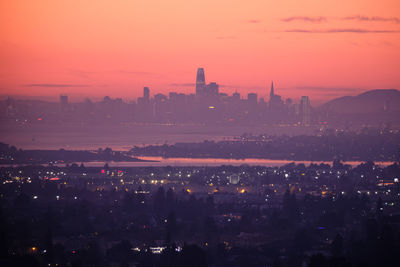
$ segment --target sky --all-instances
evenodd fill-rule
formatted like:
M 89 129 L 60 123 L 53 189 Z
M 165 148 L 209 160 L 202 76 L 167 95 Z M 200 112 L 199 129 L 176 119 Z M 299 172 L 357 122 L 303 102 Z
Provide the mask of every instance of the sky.
M 39 97 L 56 99 L 61 94 L 68 94 L 72 100 L 78 101 L 86 97 L 96 99 L 106 95 L 131 100 L 141 96 L 144 85 L 150 87 L 151 94 L 174 92 L 193 93 L 197 67 L 205 68 L 206 83 L 213 81 L 220 84 L 220 91 L 231 94 L 237 90 L 244 96 L 251 91 L 268 100 L 270 82 L 274 81 L 276 93 L 296 100 L 303 95 L 310 95 L 311 102 L 318 103 L 344 95 L 354 95 L 370 89 L 400 88 L 400 2 L 396 0 L 246 0 L 161 0 L 157 1 L 115 0 L 0 0 L 0 95 Z

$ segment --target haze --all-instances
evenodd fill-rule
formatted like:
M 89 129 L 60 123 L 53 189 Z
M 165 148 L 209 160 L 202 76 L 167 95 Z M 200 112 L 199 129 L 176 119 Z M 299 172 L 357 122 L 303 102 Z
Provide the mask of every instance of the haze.
M 274 79 L 278 92 L 285 97 L 298 97 L 302 95 L 310 95 L 314 102 L 325 101 L 341 95 L 353 95 L 373 88 L 400 88 L 400 79 L 398 73 L 400 58 L 400 6 L 397 0 L 299 1 L 295 0 L 275 1 L 181 1 L 177 0 L 165 1 L 14 1 L 1 1 L 0 12 L 0 85 L 1 95 L 37 96 L 57 98 L 60 93 L 67 94 L 73 99 L 88 97 L 99 98 L 105 95 L 133 99 L 141 95 L 143 86 L 149 86 L 153 93 L 166 93 L 172 91 L 187 93 L 194 92 L 195 71 L 199 66 L 207 69 L 207 81 L 215 81 L 221 84 L 221 91 L 231 94 L 237 89 L 242 93 L 255 92 L 261 97 L 267 96 L 270 82 Z

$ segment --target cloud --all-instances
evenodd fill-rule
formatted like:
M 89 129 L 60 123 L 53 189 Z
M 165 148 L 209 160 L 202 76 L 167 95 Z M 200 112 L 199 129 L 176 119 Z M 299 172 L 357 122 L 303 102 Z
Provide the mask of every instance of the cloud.
M 68 69 L 67 72 L 71 75 L 85 78 L 89 78 L 89 76 L 94 75 L 104 74 L 103 75 L 109 74 L 113 74 L 118 73 L 116 74 L 136 75 L 158 75 L 158 74 L 150 72 L 141 71 L 121 70 L 114 70 L 96 71 L 85 71 L 72 69 Z
M 83 78 L 87 78 L 91 75 L 97 74 L 100 72 L 89 71 L 85 71 L 72 69 L 68 69 L 67 72 L 70 75 L 79 77 Z
M 28 87 L 44 87 L 57 88 L 74 87 L 90 87 L 90 85 L 84 84 L 61 84 L 43 83 L 40 83 L 36 84 L 26 84 L 23 86 Z
M 362 88 L 344 88 L 332 87 L 306 86 L 298 86 L 294 88 L 298 90 L 309 90 L 323 92 L 331 91 L 338 92 L 357 92 L 363 90 Z
M 123 74 L 129 74 L 144 75 L 151 75 L 156 74 L 151 72 L 136 71 L 120 70 L 119 70 L 116 72 Z
M 342 20 L 348 20 L 363 21 L 382 22 L 387 22 L 400 23 L 400 18 L 396 17 L 389 17 L 371 16 L 360 15 L 357 15 L 353 16 L 343 17 Z
M 217 37 L 215 38 L 217 39 L 236 39 L 236 36 L 219 36 Z
M 281 19 L 281 21 L 286 22 L 301 21 L 313 23 L 317 23 L 326 22 L 327 20 L 327 18 L 322 16 L 313 17 L 305 16 L 291 16 L 293 17 L 289 17 Z
M 398 30 L 370 30 L 366 29 L 350 28 L 335 28 L 333 29 L 324 29 L 320 30 L 316 29 L 292 29 L 286 30 L 283 32 L 296 33 L 381 33 L 379 34 L 388 33 L 400 33 L 400 31 Z
M 247 22 L 255 24 L 257 23 L 261 23 L 261 20 L 256 19 L 252 19 Z
M 218 84 L 220 88 L 241 89 L 252 89 L 254 90 L 265 89 L 265 87 L 253 86 L 234 85 L 230 84 L 231 85 L 225 84 Z M 172 83 L 168 85 L 170 86 L 179 87 L 195 87 L 196 85 L 196 83 Z
M 197 85 L 194 83 L 172 83 L 168 85 L 170 86 L 185 87 L 193 87 Z
M 365 22 L 390 22 L 400 24 L 400 18 L 398 17 L 387 17 L 375 16 L 357 15 L 353 15 L 355 16 L 337 17 L 330 17 L 329 20 L 333 19 L 334 20 L 354 21 Z M 281 19 L 281 21 L 286 22 L 302 21 L 304 22 L 317 23 L 326 22 L 328 21 L 328 17 L 320 16 L 291 16 L 293 17 L 288 17 Z

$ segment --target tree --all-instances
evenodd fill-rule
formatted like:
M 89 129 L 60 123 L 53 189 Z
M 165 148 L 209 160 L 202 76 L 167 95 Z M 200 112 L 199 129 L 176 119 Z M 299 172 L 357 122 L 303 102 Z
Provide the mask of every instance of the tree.
M 185 245 L 182 250 L 180 261 L 180 266 L 184 267 L 188 266 L 193 267 L 205 267 L 207 266 L 206 255 L 203 249 L 202 249 L 196 245 Z
M 340 257 L 342 255 L 343 251 L 343 237 L 339 234 L 337 234 L 335 238 L 331 244 L 331 253 L 333 257 Z
M 157 191 L 154 196 L 154 200 L 153 202 L 155 212 L 159 214 L 163 211 L 164 211 L 165 203 L 165 191 L 163 187 L 159 187 Z
M 176 217 L 174 212 L 170 212 L 168 215 L 167 220 L 167 243 L 168 243 L 173 240 L 174 240 L 175 235 L 177 231 L 177 226 Z M 169 239 L 171 240 L 168 240 Z

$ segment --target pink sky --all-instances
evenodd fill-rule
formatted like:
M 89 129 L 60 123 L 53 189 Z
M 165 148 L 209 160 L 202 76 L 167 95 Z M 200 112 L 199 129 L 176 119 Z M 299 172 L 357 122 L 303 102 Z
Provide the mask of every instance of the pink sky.
M 149 86 L 152 94 L 172 91 L 194 93 L 194 87 L 187 85 L 194 83 L 197 67 L 205 67 L 206 82 L 215 81 L 222 85 L 220 91 L 232 94 L 236 89 L 244 95 L 250 92 L 255 92 L 266 98 L 271 80 L 275 83 L 277 93 L 285 97 L 298 98 L 302 95 L 310 95 L 311 101 L 316 103 L 344 95 L 353 95 L 366 90 L 378 88 L 400 88 L 400 5 L 398 0 L 282 0 L 278 1 L 194 0 L 145 1 L 125 0 L 67 0 L 0 0 L 0 95 L 15 95 L 55 97 L 62 93 L 67 94 L 75 101 L 86 97 L 99 98 L 105 95 L 131 100 L 141 95 L 143 86 Z

